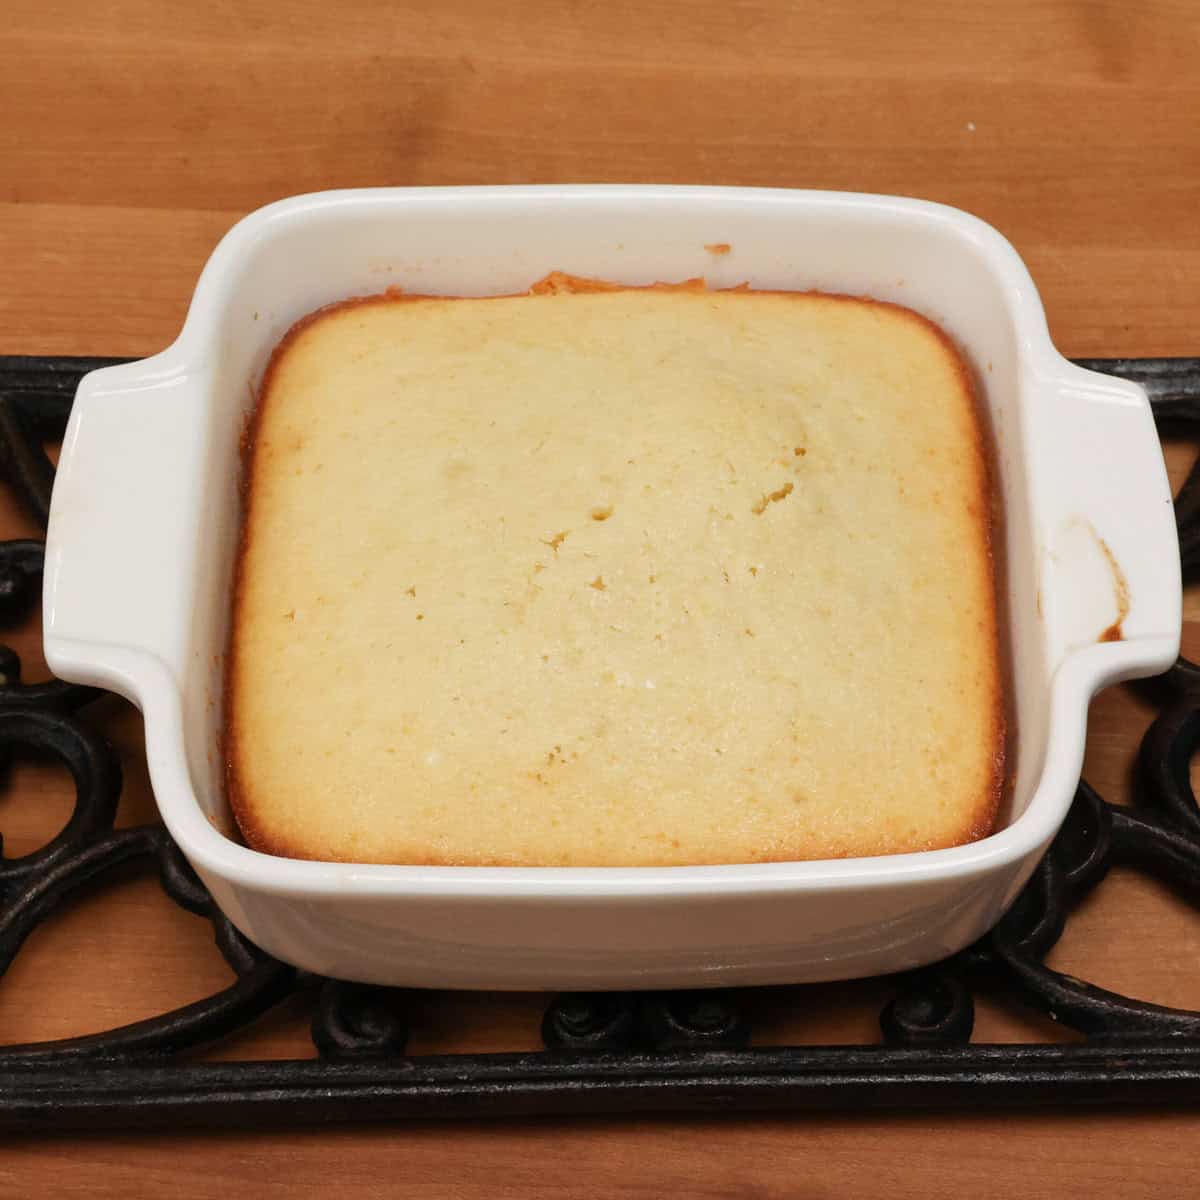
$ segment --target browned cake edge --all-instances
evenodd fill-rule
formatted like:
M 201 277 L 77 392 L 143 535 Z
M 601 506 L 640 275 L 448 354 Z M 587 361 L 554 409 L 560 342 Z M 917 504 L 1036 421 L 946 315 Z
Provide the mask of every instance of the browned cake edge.
M 841 852 L 822 854 L 823 858 L 847 858 L 947 848 L 976 841 L 992 833 L 1010 784 L 1015 725 L 1011 704 L 1011 657 L 1007 636 L 1007 589 L 1001 586 L 1005 581 L 1003 516 L 992 431 L 979 388 L 961 352 L 947 333 L 933 321 L 902 305 L 877 299 L 817 291 L 791 292 L 780 289 L 752 289 L 746 283 L 714 291 L 818 297 L 890 309 L 933 333 L 952 365 L 974 414 L 976 472 L 983 503 L 974 509 L 990 566 L 991 630 L 996 694 L 992 697 L 992 779 L 957 835 L 915 847 L 881 841 L 868 850 L 849 846 Z M 244 840 L 251 849 L 280 857 L 317 861 L 351 861 L 298 844 L 280 831 L 264 827 L 244 786 L 241 766 L 248 751 L 239 730 L 234 701 L 240 665 L 244 568 L 252 534 L 257 437 L 271 397 L 276 369 L 296 339 L 311 326 L 333 314 L 356 307 L 414 300 L 455 298 L 409 293 L 393 288 L 380 293 L 346 299 L 322 307 L 295 322 L 272 351 L 240 442 L 242 516 L 235 559 L 220 738 L 227 799 Z M 577 294 L 631 290 L 708 291 L 706 281 L 700 277 L 675 283 L 659 282 L 639 287 L 551 272 L 525 292 L 507 295 Z M 527 864 L 494 857 L 457 858 L 405 855 L 403 865 L 522 866 Z M 768 853 L 751 861 L 796 861 L 795 855 L 782 856 Z

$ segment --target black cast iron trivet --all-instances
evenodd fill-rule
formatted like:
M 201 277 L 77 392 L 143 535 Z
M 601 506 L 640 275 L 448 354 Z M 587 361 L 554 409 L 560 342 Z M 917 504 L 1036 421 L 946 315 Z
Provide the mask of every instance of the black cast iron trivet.
M 545 1052 L 407 1056 L 403 992 L 316 978 L 272 959 L 243 938 L 218 910 L 161 825 L 113 829 L 122 776 L 114 753 L 78 713 L 102 692 L 58 681 L 23 685 L 17 655 L 0 646 L 0 767 L 13 750 L 49 754 L 66 764 L 77 786 L 75 811 L 57 837 L 29 856 L 0 859 L 0 975 L 32 930 L 73 894 L 119 863 L 149 858 L 172 901 L 208 919 L 235 981 L 215 996 L 151 1019 L 86 1037 L 0 1048 L 0 1129 L 17 1130 L 300 1122 L 675 1110 L 707 1111 L 1197 1103 L 1200 1098 L 1200 1013 L 1142 1003 L 1050 969 L 1044 963 L 1076 903 L 1116 865 L 1135 866 L 1200 902 L 1200 812 L 1189 782 L 1189 762 L 1200 741 L 1200 668 L 1183 660 L 1152 686 L 1161 710 L 1144 738 L 1138 765 L 1137 807 L 1108 805 L 1082 780 L 1067 822 L 1015 906 L 992 933 L 951 960 L 895 980 L 895 993 L 881 1013 L 882 1044 L 749 1048 L 751 1031 L 732 994 L 723 992 L 563 995 L 549 1000 L 542 1027 Z M 54 471 L 43 444 L 61 437 L 79 376 L 109 360 L 0 357 L 0 473 L 33 516 L 45 524 Z M 318 1058 L 294 1061 L 195 1063 L 187 1053 L 244 1028 L 287 996 L 302 990 L 315 997 L 311 1031 Z M 1200 430 L 1200 359 L 1087 360 L 1086 367 L 1138 380 L 1149 389 L 1160 425 L 1194 435 Z M 975 990 L 1011 996 L 1086 1037 L 1056 1045 L 971 1044 Z M 40 590 L 42 543 L 23 539 L 0 544 L 0 623 L 13 625 L 28 615 Z M 1175 500 L 1185 576 L 1200 566 L 1200 465 Z

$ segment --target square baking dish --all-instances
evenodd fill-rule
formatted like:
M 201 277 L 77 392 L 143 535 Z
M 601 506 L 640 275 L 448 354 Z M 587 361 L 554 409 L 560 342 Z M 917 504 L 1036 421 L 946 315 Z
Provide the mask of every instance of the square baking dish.
M 49 525 L 44 590 L 46 659 L 56 676 L 121 692 L 144 711 L 150 779 L 166 826 L 224 911 L 246 935 L 277 957 L 322 974 L 388 985 L 508 989 L 669 988 L 805 982 L 871 975 L 914 967 L 950 955 L 984 933 L 1012 902 L 1065 817 L 1082 763 L 1088 700 L 1104 685 L 1165 670 L 1178 655 L 1182 592 L 1172 499 L 1146 396 L 1137 385 L 1077 369 L 1052 347 L 1037 291 L 1015 251 L 993 228 L 953 208 L 900 198 L 802 191 L 604 185 L 590 186 L 358 190 L 297 197 L 252 213 L 225 237 L 205 267 L 179 340 L 156 357 L 91 373 L 80 384 L 60 460 Z M 223 793 L 220 723 L 231 577 L 239 520 L 239 441 L 270 351 L 294 321 L 325 303 L 389 289 L 462 296 L 520 292 L 553 269 L 636 285 L 705 275 L 711 285 L 840 292 L 894 301 L 926 314 L 954 338 L 973 368 L 990 416 L 1005 521 L 1003 586 L 1015 735 L 1011 796 L 998 832 L 965 847 L 883 857 L 812 862 L 669 868 L 508 868 L 354 865 L 288 860 L 254 852 L 239 842 Z

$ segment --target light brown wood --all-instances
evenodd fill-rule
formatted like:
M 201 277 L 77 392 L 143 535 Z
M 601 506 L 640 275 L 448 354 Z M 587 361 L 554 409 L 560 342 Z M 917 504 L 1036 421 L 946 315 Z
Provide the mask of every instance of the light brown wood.
M 836 187 L 917 195 L 967 207 L 1009 234 L 1038 280 L 1059 348 L 1071 355 L 1200 354 L 1200 8 L 1191 0 L 1021 0 L 973 5 L 954 0 L 865 0 L 855 5 L 732 0 L 395 4 L 7 0 L 0 25 L 0 353 L 148 354 L 177 333 L 198 271 L 222 232 L 245 211 L 283 195 L 338 185 L 614 180 Z M 331 1196 L 485 1197 L 500 1194 L 829 1196 L 884 1191 L 893 1197 L 1190 1195 L 1200 1118 L 1189 1114 L 1040 1114 L 561 1120 L 326 1131 L 8 1140 L 0 1157 L 0 1196 L 290 1196 L 303 1184 Z M 205 924 L 166 903 L 149 877 L 116 881 L 37 931 L 0 986 L 0 1041 L 65 1036 L 148 1015 L 208 993 L 228 977 Z M 1200 1007 L 1200 922 L 1163 888 L 1124 872 L 1088 902 L 1051 958 L 1055 965 L 1151 1000 Z M 539 997 L 431 996 L 414 1002 L 413 1051 L 535 1048 Z M 765 991 L 751 1000 L 760 1041 L 873 1039 L 884 984 Z M 1152 712 L 1140 691 L 1115 688 L 1094 703 L 1086 773 L 1107 796 L 1125 795 L 1130 761 Z M 19 855 L 53 833 L 70 807 L 62 771 L 20 763 L 0 801 L 6 853 Z M 218 1056 L 309 1056 L 306 1005 L 298 1000 L 215 1052 Z M 126 765 L 125 823 L 153 816 L 136 713 L 114 699 L 103 716 Z M 1014 1007 L 990 1002 L 980 1008 L 979 1038 L 1042 1040 L 1055 1032 Z M 32 625 L 12 638 L 36 676 L 39 632 Z M 1186 644 L 1200 653 L 1200 599 L 1188 596 Z M 0 537 L 29 529 L 5 499 Z M 1168 457 L 1179 479 L 1193 452 L 1180 445 Z

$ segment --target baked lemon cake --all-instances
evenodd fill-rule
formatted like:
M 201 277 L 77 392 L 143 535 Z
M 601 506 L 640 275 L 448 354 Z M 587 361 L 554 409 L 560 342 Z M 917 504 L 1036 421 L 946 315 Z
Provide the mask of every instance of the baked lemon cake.
M 900 306 L 815 293 L 613 288 L 553 275 L 527 295 L 482 299 L 383 296 L 331 307 L 298 324 L 274 352 L 248 438 L 245 512 L 236 578 L 225 714 L 231 805 L 249 846 L 284 856 L 367 863 L 614 866 L 737 863 L 883 854 L 963 844 L 992 830 L 1003 776 L 1004 718 L 986 439 L 967 370 L 949 341 L 927 320 Z

